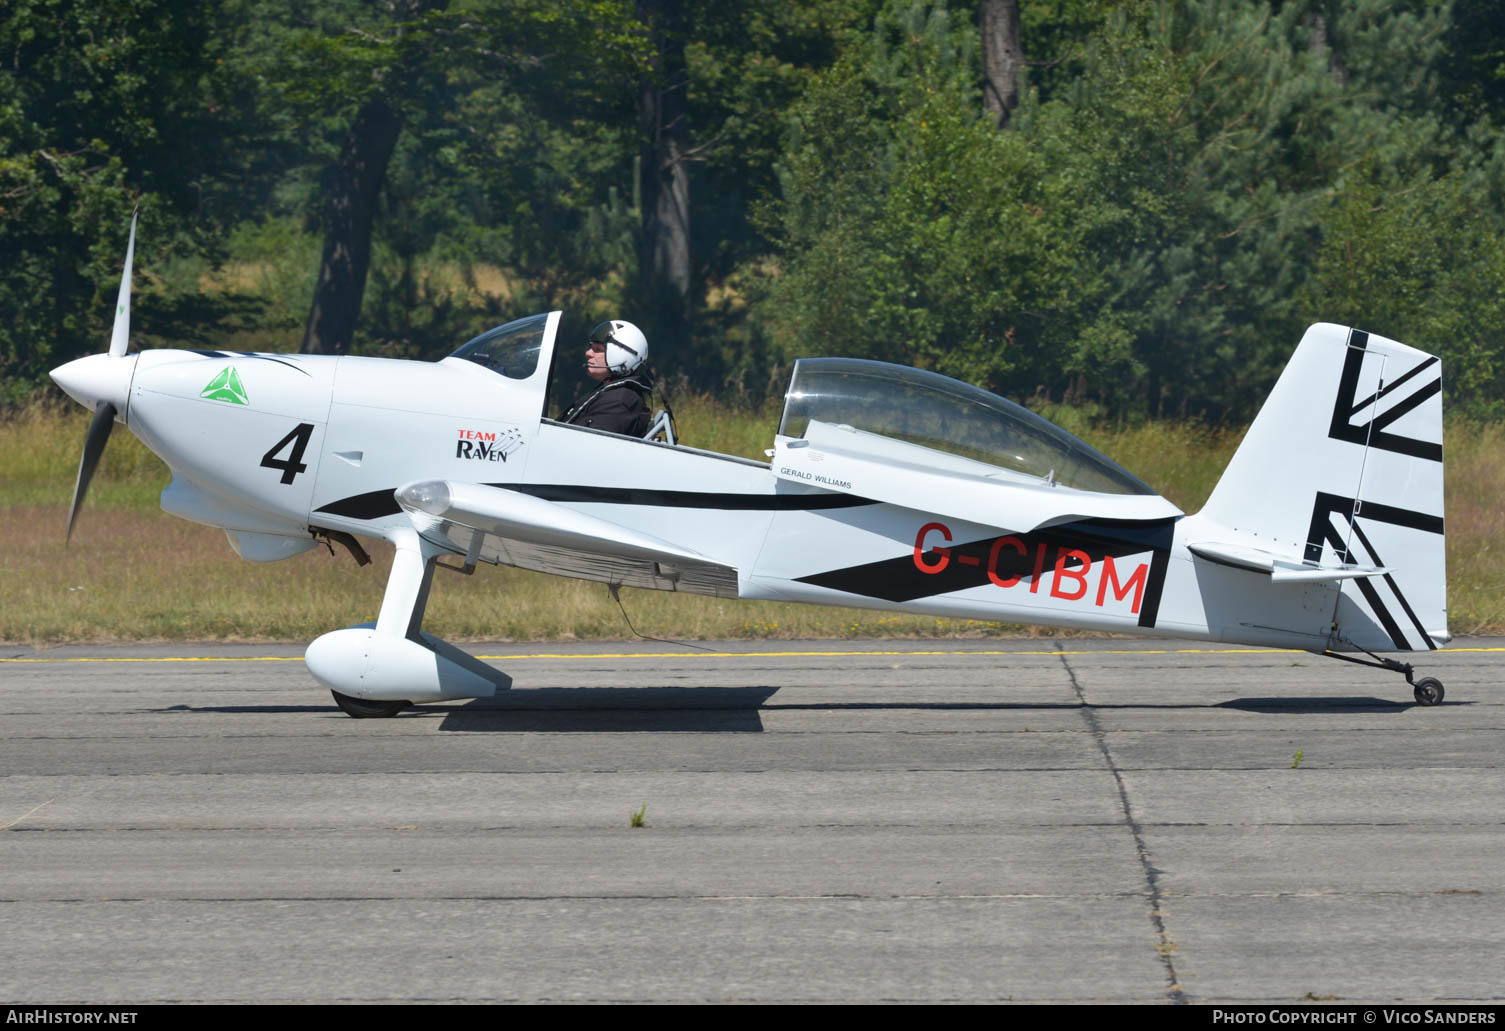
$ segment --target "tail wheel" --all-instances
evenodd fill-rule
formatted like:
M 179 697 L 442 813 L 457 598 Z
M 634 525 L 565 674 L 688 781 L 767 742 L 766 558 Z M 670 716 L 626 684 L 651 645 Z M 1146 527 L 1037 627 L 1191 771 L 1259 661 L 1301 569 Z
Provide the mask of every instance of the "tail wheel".
M 377 701 L 354 698 L 331 690 L 332 696 L 340 709 L 353 718 L 381 718 L 390 717 L 413 704 L 408 701 Z
M 1417 705 L 1434 706 L 1440 704 L 1444 697 L 1444 689 L 1442 683 L 1436 679 L 1428 677 L 1417 681 L 1414 685 L 1414 694 Z

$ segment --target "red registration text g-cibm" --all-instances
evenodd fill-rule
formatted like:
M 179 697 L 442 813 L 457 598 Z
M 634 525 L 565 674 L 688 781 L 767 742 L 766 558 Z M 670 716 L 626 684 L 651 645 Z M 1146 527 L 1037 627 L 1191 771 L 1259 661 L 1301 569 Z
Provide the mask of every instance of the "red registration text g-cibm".
M 988 548 L 985 568 L 989 582 L 1000 588 L 1013 588 L 1026 578 L 1016 574 L 1005 576 L 999 574 L 1000 555 L 1008 553 L 1027 559 L 1033 552 L 1033 569 L 1027 580 L 1029 593 L 1039 593 L 1052 547 L 1054 556 L 1049 575 L 1051 597 L 1069 601 L 1081 600 L 1090 596 L 1090 577 L 1095 564 L 1086 550 L 1043 540 L 1031 541 L 1028 536 L 1004 535 L 993 540 Z M 930 522 L 921 527 L 915 539 L 914 564 L 921 573 L 939 575 L 954 561 L 961 565 L 976 567 L 985 565 L 979 555 L 959 552 L 948 546 L 954 538 L 944 523 Z M 1120 580 L 1118 568 L 1112 556 L 1104 554 L 1097 565 L 1098 575 L 1094 605 L 1104 606 L 1110 590 L 1114 601 L 1123 601 L 1133 591 L 1131 613 L 1139 614 L 1148 574 L 1148 563 L 1139 563 L 1126 579 Z M 945 543 L 929 543 L 933 535 Z

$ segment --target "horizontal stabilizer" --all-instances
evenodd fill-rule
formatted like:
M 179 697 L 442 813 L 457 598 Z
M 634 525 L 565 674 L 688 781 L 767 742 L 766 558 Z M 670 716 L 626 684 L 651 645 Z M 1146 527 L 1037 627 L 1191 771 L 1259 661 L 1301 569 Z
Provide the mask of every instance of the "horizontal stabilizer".
M 1210 562 L 1266 574 L 1275 582 L 1306 583 L 1334 581 L 1383 575 L 1390 571 L 1387 567 L 1348 565 L 1321 565 L 1305 563 L 1288 556 L 1280 556 L 1243 545 L 1212 542 L 1196 542 L 1186 545 L 1193 554 Z

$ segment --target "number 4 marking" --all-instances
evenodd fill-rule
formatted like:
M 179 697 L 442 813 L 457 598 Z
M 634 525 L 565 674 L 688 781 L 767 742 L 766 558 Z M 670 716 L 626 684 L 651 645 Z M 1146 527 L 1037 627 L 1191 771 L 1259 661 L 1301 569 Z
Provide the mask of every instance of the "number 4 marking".
M 273 469 L 282 470 L 281 484 L 292 484 L 297 474 L 307 471 L 307 466 L 301 460 L 310 441 L 314 425 L 309 423 L 300 423 L 297 427 L 276 443 L 262 458 L 259 466 Z M 285 460 L 277 457 L 278 453 L 289 446 L 292 450 Z

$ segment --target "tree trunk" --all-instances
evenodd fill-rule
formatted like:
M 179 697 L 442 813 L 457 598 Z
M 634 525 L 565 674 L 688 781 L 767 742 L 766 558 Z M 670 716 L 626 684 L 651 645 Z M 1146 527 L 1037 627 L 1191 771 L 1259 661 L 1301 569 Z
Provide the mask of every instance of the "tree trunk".
M 640 86 L 638 108 L 642 132 L 643 273 L 649 301 L 653 306 L 655 327 L 671 353 L 688 342 L 691 281 L 688 86 L 684 38 L 684 14 L 681 0 L 638 0 L 637 13 L 652 34 L 655 51 L 655 68 Z
M 379 95 L 369 100 L 359 109 L 339 162 L 324 218 L 325 237 L 318 279 L 301 349 L 302 353 L 347 354 L 351 348 L 370 264 L 372 226 L 387 168 L 401 129 L 402 117 L 396 104 Z M 398 37 L 404 32 L 404 24 L 429 11 L 444 9 L 450 0 L 387 0 Z M 404 76 L 389 68 L 386 81 L 390 96 L 402 96 Z
M 1018 0 L 979 0 L 978 13 L 982 50 L 984 109 L 1000 129 L 1007 128 L 1013 111 L 1017 108 L 1023 59 Z
M 324 217 L 325 236 L 319 275 L 301 352 L 317 354 L 346 354 L 350 351 L 370 263 L 372 227 L 377 201 L 401 126 L 400 116 L 380 97 L 361 107 L 345 146 Z
M 1307 15 L 1305 24 L 1312 31 L 1308 49 L 1311 53 L 1319 55 L 1326 52 L 1328 56 L 1329 69 L 1336 83 L 1341 87 L 1346 86 L 1349 79 L 1349 72 L 1340 52 L 1333 46 L 1328 21 L 1321 13 L 1314 12 Z

